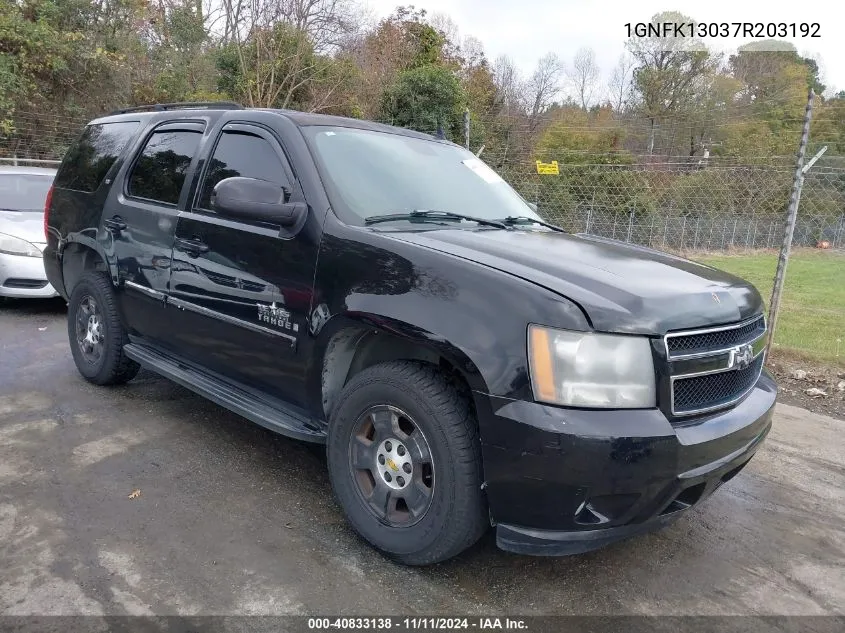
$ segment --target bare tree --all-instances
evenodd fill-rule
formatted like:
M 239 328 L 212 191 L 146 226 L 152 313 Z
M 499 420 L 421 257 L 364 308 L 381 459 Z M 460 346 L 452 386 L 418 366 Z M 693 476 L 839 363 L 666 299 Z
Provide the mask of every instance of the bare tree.
M 458 44 L 461 39 L 459 28 L 457 24 L 448 14 L 440 12 L 436 12 L 429 15 L 427 18 L 428 23 L 439 32 L 444 35 L 448 42 Z
M 597 86 L 599 77 L 599 70 L 594 52 L 591 48 L 585 47 L 578 50 L 574 57 L 572 67 L 567 69 L 566 73 L 570 84 L 574 90 L 583 109 L 587 110 L 592 101 L 593 96 Z
M 626 100 L 631 86 L 632 74 L 634 66 L 634 59 L 628 53 L 624 53 L 619 57 L 618 61 L 611 74 L 608 86 L 609 96 L 614 112 L 620 113 L 626 104 Z
M 352 0 L 221 0 L 225 18 L 224 40 L 235 46 L 245 99 L 250 106 L 265 107 L 289 107 L 298 91 L 325 74 L 326 59 L 319 57 L 333 51 L 349 33 L 356 28 L 356 6 Z
M 361 21 L 357 4 L 352 0 L 274 0 L 279 4 L 283 18 L 290 22 L 299 30 L 308 34 L 317 52 L 324 53 L 333 51 L 345 38 L 349 33 L 355 31 L 360 25 Z
M 512 59 L 506 55 L 502 55 L 495 60 L 492 70 L 494 83 L 496 87 L 496 100 L 501 106 L 505 114 L 509 114 L 519 106 L 520 97 L 523 83 L 521 76 Z
M 562 78 L 564 70 L 563 65 L 555 53 L 549 53 L 539 60 L 535 70 L 527 82 L 524 91 L 524 97 L 529 117 L 529 123 L 532 130 L 537 128 L 540 115 L 544 112 L 555 102 L 561 91 Z
M 474 36 L 465 36 L 461 42 L 461 56 L 463 60 L 463 64 L 468 67 L 478 67 L 486 58 L 483 42 Z

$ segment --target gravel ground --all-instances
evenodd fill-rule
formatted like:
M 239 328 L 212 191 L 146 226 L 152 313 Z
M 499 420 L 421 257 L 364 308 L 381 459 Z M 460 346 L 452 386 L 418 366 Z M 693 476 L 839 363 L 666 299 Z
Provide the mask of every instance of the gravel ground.
M 787 405 L 778 405 L 772 433 L 750 466 L 699 507 L 667 529 L 582 556 L 554 559 L 520 557 L 497 551 L 492 534 L 457 559 L 431 568 L 413 569 L 395 565 L 361 542 L 348 527 L 330 495 L 324 457 L 314 447 L 276 436 L 167 381 L 145 372 L 123 388 L 98 388 L 84 382 L 75 371 L 67 345 L 63 302 L 0 304 L 0 614 L 456 614 L 845 614 L 845 422 Z
M 845 366 L 825 366 L 818 363 L 775 353 L 766 364 L 776 377 L 780 388 L 780 401 L 845 421 Z

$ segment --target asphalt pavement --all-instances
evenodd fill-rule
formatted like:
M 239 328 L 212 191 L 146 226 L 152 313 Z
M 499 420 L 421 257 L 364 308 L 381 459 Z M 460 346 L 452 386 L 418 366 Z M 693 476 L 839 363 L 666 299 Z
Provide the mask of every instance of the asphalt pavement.
M 666 529 L 581 556 L 553 559 L 515 556 L 497 550 L 492 534 L 455 560 L 428 568 L 408 568 L 391 563 L 353 534 L 331 496 L 324 457 L 315 447 L 277 436 L 147 371 L 125 386 L 104 389 L 86 383 L 76 372 L 68 347 L 63 301 L 0 303 L 0 615 L 53 614 L 537 614 L 845 614 L 845 422 L 778 404 L 773 431 L 750 465 L 703 504 Z

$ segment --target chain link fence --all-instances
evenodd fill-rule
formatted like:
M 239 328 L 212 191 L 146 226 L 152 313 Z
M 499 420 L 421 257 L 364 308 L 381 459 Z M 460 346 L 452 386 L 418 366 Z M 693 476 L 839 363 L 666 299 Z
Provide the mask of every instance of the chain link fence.
M 784 230 L 784 223 L 795 171 L 795 156 L 771 156 L 741 159 L 718 156 L 662 156 L 625 153 L 622 161 L 620 152 L 592 153 L 534 151 L 535 132 L 525 129 L 508 138 L 509 147 L 484 148 L 478 139 L 470 146 L 548 220 L 574 233 L 587 233 L 686 255 L 738 273 L 755 283 L 768 301 Z M 792 243 L 802 251 L 787 273 L 784 302 L 775 339 L 775 349 L 794 350 L 822 363 L 845 364 L 845 187 L 845 157 L 829 151 L 806 174 Z M 0 137 L 0 164 L 55 165 L 87 121 L 68 117 L 21 113 L 16 131 Z M 811 141 L 807 156 L 811 156 L 823 146 Z M 555 169 L 538 169 L 537 159 L 548 165 L 557 161 Z
M 748 251 L 778 248 L 782 242 L 784 217 L 791 190 L 795 156 L 765 157 L 741 160 L 737 158 L 673 156 L 626 155 L 626 164 L 618 164 L 619 153 L 591 154 L 586 160 L 572 161 L 572 152 L 563 157 L 547 152 L 535 153 L 523 149 L 517 154 L 491 150 L 481 156 L 529 201 L 537 205 L 542 217 L 572 232 L 582 232 L 672 251 Z M 845 156 L 826 156 L 806 174 L 794 238 L 794 245 L 845 249 Z M 0 164 L 59 160 L 86 122 L 84 118 L 18 111 L 15 131 L 0 137 Z M 558 174 L 538 174 L 536 159 L 547 163 L 558 160 Z M 514 133 L 527 139 L 530 133 L 527 129 Z
M 624 166 L 596 164 L 558 165 L 559 174 L 537 174 L 534 164 L 502 171 L 502 176 L 529 201 L 535 204 L 544 218 L 572 232 L 582 232 L 639 244 L 663 250 L 684 251 L 750 250 L 779 248 L 783 239 L 784 216 L 789 198 L 794 169 L 782 158 L 779 164 L 761 166 L 722 165 L 711 159 L 707 166 L 666 163 Z M 845 168 L 815 166 L 806 176 L 794 239 L 795 246 L 845 248 Z
M 670 251 L 749 251 L 778 248 L 782 243 L 784 217 L 791 190 L 795 156 L 763 157 L 743 160 L 709 155 L 702 157 L 637 155 L 627 154 L 625 164 L 619 164 L 618 153 L 594 154 L 573 162 L 571 151 L 564 156 L 524 149 L 532 143 L 513 143 L 524 148 L 517 153 L 489 150 L 482 156 L 548 220 L 570 231 L 592 234 Z M 824 156 L 806 175 L 794 237 L 795 246 L 845 249 L 845 156 Z M 34 164 L 55 165 L 86 122 L 84 118 L 18 111 L 15 130 L 0 137 L 0 164 Z M 537 158 L 548 164 L 557 160 L 557 173 L 538 174 Z M 527 129 L 515 132 L 516 138 L 528 139 L 531 132 Z

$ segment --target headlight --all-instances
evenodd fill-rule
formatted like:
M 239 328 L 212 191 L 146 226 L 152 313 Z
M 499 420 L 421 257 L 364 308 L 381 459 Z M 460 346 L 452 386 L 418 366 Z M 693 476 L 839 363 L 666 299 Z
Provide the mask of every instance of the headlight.
M 42 253 L 39 248 L 27 241 L 10 235 L 0 233 L 0 253 L 34 257 L 41 257 Z
M 647 408 L 656 406 L 656 395 L 654 369 L 649 340 L 640 336 L 612 335 L 554 329 L 530 324 L 528 332 L 528 347 L 531 377 L 535 398 L 540 401 L 562 405 L 591 408 Z

